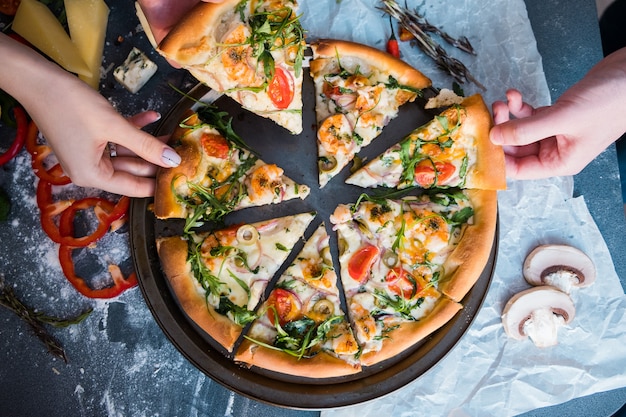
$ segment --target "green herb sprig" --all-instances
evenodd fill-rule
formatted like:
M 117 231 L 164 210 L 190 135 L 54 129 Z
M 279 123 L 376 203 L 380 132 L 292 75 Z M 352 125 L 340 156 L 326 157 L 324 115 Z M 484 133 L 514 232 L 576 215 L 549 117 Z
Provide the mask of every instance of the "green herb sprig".
M 74 318 L 66 319 L 46 315 L 42 312 L 37 311 L 26 305 L 20 300 L 14 292 L 12 287 L 7 285 L 2 274 L 0 274 L 0 305 L 10 310 L 27 323 L 38 338 L 43 342 L 47 349 L 51 354 L 67 363 L 68 359 L 64 349 L 59 341 L 49 333 L 45 326 L 46 324 L 56 327 L 67 327 L 81 322 L 90 315 L 93 309 L 89 308 Z

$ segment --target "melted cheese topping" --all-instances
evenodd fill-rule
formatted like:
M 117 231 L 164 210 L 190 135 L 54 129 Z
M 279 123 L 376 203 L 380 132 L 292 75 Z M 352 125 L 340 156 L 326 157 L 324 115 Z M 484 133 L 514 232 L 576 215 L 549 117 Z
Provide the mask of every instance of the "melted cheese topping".
M 397 116 L 400 105 L 415 98 L 416 93 L 391 86 L 390 79 L 375 68 L 351 57 L 339 57 L 339 61 L 329 62 L 324 73 L 313 74 L 316 93 L 316 115 L 319 127 L 318 134 L 319 157 L 336 157 L 336 165 L 333 169 L 320 171 L 320 185 L 323 186 L 353 159 L 354 155 L 378 136 L 389 121 Z
M 315 321 L 318 325 L 334 316 L 339 316 L 343 319 L 334 324 L 328 334 L 327 338 L 318 342 L 318 346 L 311 347 L 313 351 L 322 349 L 351 363 L 357 363 L 355 356 L 359 349 L 341 307 L 338 289 L 336 285 L 336 272 L 328 265 L 332 265 L 329 248 L 329 237 L 322 223 L 316 230 L 293 262 L 279 279 L 275 287 L 287 290 L 297 299 L 301 310 L 294 315 L 296 321 L 306 317 Z M 267 301 L 260 310 L 260 315 L 253 325 L 249 334 L 252 339 L 273 345 L 278 332 L 268 316 L 274 312 Z M 319 265 L 326 265 L 328 268 L 319 269 Z
M 244 208 L 278 203 L 289 199 L 298 198 L 305 199 L 311 191 L 308 186 L 296 183 L 285 175 L 283 170 L 274 164 L 267 164 L 245 149 L 236 147 L 211 126 L 200 122 L 196 115 L 186 121 L 191 125 L 182 140 L 193 144 L 199 144 L 202 150 L 202 155 L 192 177 L 178 176 L 174 183 L 175 193 L 186 201 L 187 216 L 207 199 L 201 195 L 205 192 L 218 199 L 221 205 L 220 210 L 226 207 L 232 211 Z M 219 148 L 204 144 L 205 137 L 219 142 Z M 190 186 L 190 182 L 203 187 L 202 193 Z M 210 215 L 215 207 L 209 206 L 206 214 Z
M 350 205 L 339 205 L 330 218 L 339 237 L 341 274 L 343 287 L 349 304 L 357 338 L 364 347 L 364 352 L 381 349 L 381 340 L 398 322 L 418 320 L 429 314 L 435 306 L 441 294 L 437 290 L 437 277 L 444 272 L 441 266 L 460 239 L 461 229 L 450 225 L 448 219 L 470 205 L 468 200 L 457 200 L 456 204 L 439 205 L 431 201 L 425 196 L 400 200 L 386 200 L 382 203 L 364 200 L 357 208 Z M 380 253 L 373 263 L 364 284 L 350 277 L 350 260 L 359 250 L 368 245 L 372 245 L 380 249 Z M 400 273 L 398 268 L 402 268 L 404 272 Z
M 252 224 L 258 233 L 258 240 L 241 242 L 237 240 L 237 228 L 230 228 L 214 232 L 205 237 L 201 246 L 202 261 L 211 274 L 220 282 L 220 292 L 207 294 L 207 300 L 213 307 L 218 308 L 222 297 L 226 297 L 235 305 L 252 310 L 258 302 L 267 284 L 287 257 L 292 247 L 302 235 L 314 216 L 309 213 L 285 217 Z M 228 312 L 232 320 L 232 312 Z
M 475 138 L 465 132 L 463 128 L 464 110 L 459 106 L 454 106 L 445 111 L 428 123 L 411 132 L 400 144 L 392 146 L 349 178 L 346 183 L 372 188 L 380 186 L 403 188 L 419 185 L 426 188 L 430 187 L 417 182 L 412 171 L 422 161 L 429 161 L 433 167 L 438 163 L 445 163 L 454 165 L 454 173 L 447 178 L 437 180 L 436 186 L 463 186 L 467 174 L 476 163 L 476 153 Z

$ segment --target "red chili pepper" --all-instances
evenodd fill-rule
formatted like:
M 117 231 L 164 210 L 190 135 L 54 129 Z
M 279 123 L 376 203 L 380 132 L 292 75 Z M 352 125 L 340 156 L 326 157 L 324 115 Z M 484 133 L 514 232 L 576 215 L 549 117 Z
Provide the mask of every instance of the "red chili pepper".
M 35 123 L 31 121 L 28 127 L 25 143 L 26 148 L 31 156 L 31 165 L 36 175 L 41 179 L 53 185 L 64 185 L 69 184 L 71 180 L 60 168 L 59 164 L 56 165 L 49 170 L 46 169 L 44 163 L 47 157 L 52 153 L 52 149 L 46 145 L 37 144 L 37 138 L 39 131 Z M 59 165 L 59 169 L 55 168 Z
M 390 17 L 391 36 L 390 37 L 388 41 L 386 46 L 387 52 L 397 58 L 399 58 L 400 54 L 398 42 L 394 32 L 393 25 Z
M 0 167 L 6 163 L 14 158 L 20 151 L 24 145 L 26 140 L 27 130 L 28 126 L 28 122 L 26 114 L 23 108 L 16 106 L 12 109 L 14 114 L 17 127 L 16 136 L 8 150 L 4 153 L 0 155 Z

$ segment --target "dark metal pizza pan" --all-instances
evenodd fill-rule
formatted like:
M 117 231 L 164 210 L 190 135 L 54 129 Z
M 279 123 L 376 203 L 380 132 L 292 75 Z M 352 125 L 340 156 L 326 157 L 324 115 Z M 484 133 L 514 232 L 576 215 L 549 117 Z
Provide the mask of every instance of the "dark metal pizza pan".
M 131 205 L 130 220 L 131 249 L 141 291 L 155 319 L 168 338 L 187 359 L 208 376 L 230 389 L 253 399 L 279 406 L 301 409 L 320 409 L 340 407 L 368 401 L 397 390 L 432 369 L 458 342 L 466 332 L 480 308 L 489 287 L 494 270 L 498 243 L 497 230 L 488 262 L 478 281 L 462 302 L 464 307 L 450 322 L 403 354 L 351 376 L 319 380 L 279 374 L 255 368 L 246 368 L 236 364 L 224 350 L 190 320 L 179 306 L 161 270 L 155 243 L 156 236 L 180 234 L 181 223 L 174 221 L 163 222 L 155 219 L 150 209 L 153 199 L 134 199 Z M 327 219 L 338 204 L 354 202 L 364 190 L 344 183 L 349 173 L 347 168 L 320 191 L 318 184 L 317 171 L 313 86 L 305 74 L 303 119 L 304 132 L 296 137 L 268 120 L 241 109 L 239 105 L 227 97 L 220 97 L 214 104 L 232 116 L 234 129 L 266 162 L 279 164 L 293 180 L 310 186 L 311 194 L 307 199 L 287 202 L 276 205 L 248 209 L 229 215 L 225 222 L 253 221 L 315 210 L 317 216 L 307 232 L 306 238 L 320 222 L 325 222 L 328 232 L 334 236 Z M 423 109 L 424 101 L 418 100 L 402 107 L 399 117 L 390 122 L 380 137 L 361 153 L 361 157 L 372 158 L 412 130 L 431 119 L 433 115 Z M 170 134 L 180 119 L 181 115 L 209 92 L 205 86 L 199 85 L 177 103 L 157 128 L 155 135 Z M 336 260 L 336 239 L 331 239 L 331 251 Z M 294 247 L 292 257 L 297 254 L 299 247 Z

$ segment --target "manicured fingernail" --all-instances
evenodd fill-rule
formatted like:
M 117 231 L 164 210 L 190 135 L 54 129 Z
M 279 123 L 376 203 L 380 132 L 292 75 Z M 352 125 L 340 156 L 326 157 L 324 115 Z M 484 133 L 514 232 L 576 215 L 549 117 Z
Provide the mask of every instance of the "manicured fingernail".
M 161 158 L 163 162 L 169 166 L 174 167 L 178 166 L 179 165 L 181 161 L 181 157 L 174 150 L 170 148 L 165 148 L 162 154 Z
M 162 117 L 161 113 L 160 112 L 156 112 L 155 111 L 156 115 L 155 121 L 157 121 L 161 119 Z

